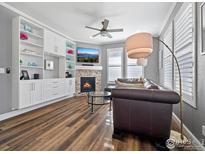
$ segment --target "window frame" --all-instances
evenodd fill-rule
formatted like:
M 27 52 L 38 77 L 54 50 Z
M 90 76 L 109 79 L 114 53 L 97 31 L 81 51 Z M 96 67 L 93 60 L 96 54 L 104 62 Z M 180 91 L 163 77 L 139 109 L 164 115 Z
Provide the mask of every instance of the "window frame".
M 121 77 L 123 77 L 123 59 L 124 55 L 123 57 L 124 48 L 122 47 L 118 47 L 114 48 L 107 48 L 106 53 L 107 51 L 107 84 L 113 84 L 116 82 L 114 81 L 109 81 L 109 67 L 121 67 Z M 116 50 L 119 49 L 121 50 L 121 65 L 110 65 L 109 62 L 109 56 L 108 52 L 112 52 L 113 51 L 111 50 Z M 110 49 L 111 51 L 109 51 Z
M 130 65 L 128 63 L 128 56 L 126 52 L 125 59 L 126 57 L 125 64 L 126 69 L 125 70 L 125 74 L 126 78 L 135 78 L 133 77 L 128 77 L 128 67 L 131 66 L 137 66 L 137 59 L 135 65 L 134 64 Z M 141 65 L 142 69 L 142 76 L 140 76 L 144 78 L 144 67 L 142 66 Z

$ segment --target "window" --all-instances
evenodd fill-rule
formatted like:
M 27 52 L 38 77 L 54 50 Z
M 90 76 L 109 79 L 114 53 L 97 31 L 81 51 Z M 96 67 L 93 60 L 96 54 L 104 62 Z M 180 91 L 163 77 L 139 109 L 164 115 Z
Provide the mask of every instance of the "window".
M 108 69 L 108 82 L 113 82 L 118 78 L 122 78 L 122 62 L 123 48 L 114 48 L 110 49 L 107 49 L 107 53 Z
M 174 20 L 174 44 L 175 44 L 174 48 L 175 54 L 179 62 L 180 69 L 181 71 L 182 81 L 183 99 L 189 104 L 195 107 L 196 107 L 195 94 L 195 73 L 196 75 L 195 68 L 196 64 L 195 57 L 195 49 L 196 51 L 195 44 L 196 40 L 195 39 L 195 9 L 195 4 L 193 3 L 184 3 L 176 16 Z M 176 91 L 179 91 L 179 80 L 177 67 L 175 65 L 175 75 L 174 77 L 175 81 L 174 85 Z
M 173 48 L 174 53 L 177 58 L 181 72 L 182 82 L 182 84 L 183 100 L 187 103 L 194 107 L 196 107 L 196 85 L 195 81 L 196 75 L 196 43 L 195 45 L 196 40 L 195 38 L 196 28 L 195 17 L 196 19 L 195 9 L 196 5 L 193 3 L 183 3 L 183 4 L 176 16 L 175 15 L 174 20 L 170 26 L 169 26 L 164 34 L 164 41 L 172 50 Z M 179 79 L 178 70 L 175 62 L 166 48 L 165 46 L 163 50 L 164 51 L 163 60 L 163 72 L 164 86 L 179 92 Z
M 173 62 L 172 55 L 168 49 L 164 46 L 163 47 L 163 52 L 164 50 L 163 57 L 163 69 L 164 67 L 163 75 L 164 79 L 163 80 L 163 85 L 168 88 L 171 89 L 173 88 Z M 172 38 L 173 40 L 172 32 L 173 34 L 172 27 L 172 22 L 167 29 L 164 35 L 163 40 L 169 47 L 171 50 L 172 48 Z
M 127 78 L 138 78 L 143 77 L 144 73 L 143 72 L 143 67 L 141 66 L 137 66 L 136 62 L 138 61 L 135 59 L 131 59 L 126 56 L 127 58 L 127 71 L 126 75 L 127 73 Z

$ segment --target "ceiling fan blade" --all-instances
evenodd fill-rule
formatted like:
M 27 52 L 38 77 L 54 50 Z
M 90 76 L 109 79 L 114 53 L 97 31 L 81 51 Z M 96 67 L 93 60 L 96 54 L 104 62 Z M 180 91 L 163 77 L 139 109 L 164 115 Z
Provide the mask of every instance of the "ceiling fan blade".
M 107 29 L 107 32 L 123 32 L 123 31 L 122 27 L 121 29 Z
M 95 37 L 101 34 L 100 32 L 98 33 L 93 35 L 92 37 Z
M 100 29 L 87 26 L 84 27 L 90 29 L 100 31 Z
M 112 38 L 112 35 L 108 33 L 105 34 L 110 38 Z
M 108 26 L 109 21 L 110 20 L 104 19 L 103 24 L 103 29 L 106 30 Z

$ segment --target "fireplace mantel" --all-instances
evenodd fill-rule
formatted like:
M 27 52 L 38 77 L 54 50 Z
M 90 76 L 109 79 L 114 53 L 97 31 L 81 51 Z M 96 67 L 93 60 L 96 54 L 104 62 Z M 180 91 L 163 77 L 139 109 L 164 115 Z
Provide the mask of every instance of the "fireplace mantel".
M 76 68 L 76 70 L 102 70 L 102 66 L 81 66 L 77 65 Z

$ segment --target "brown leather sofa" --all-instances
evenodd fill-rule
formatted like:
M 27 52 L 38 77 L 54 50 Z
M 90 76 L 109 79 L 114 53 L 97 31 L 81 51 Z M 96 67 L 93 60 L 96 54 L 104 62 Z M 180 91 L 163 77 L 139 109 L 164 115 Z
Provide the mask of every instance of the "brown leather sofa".
M 168 90 L 156 84 L 149 80 L 146 80 L 144 84 L 145 88 L 133 88 L 127 87 L 113 88 L 111 92 L 112 92 L 113 107 L 113 118 L 114 128 L 113 137 L 117 139 L 122 132 L 133 133 L 140 136 L 146 136 L 151 137 L 158 140 L 165 140 L 169 138 L 170 134 L 171 123 L 172 117 L 172 108 L 173 104 L 178 104 L 180 97 L 176 92 Z

